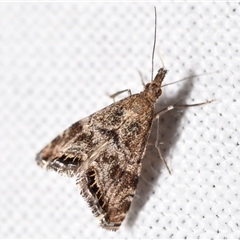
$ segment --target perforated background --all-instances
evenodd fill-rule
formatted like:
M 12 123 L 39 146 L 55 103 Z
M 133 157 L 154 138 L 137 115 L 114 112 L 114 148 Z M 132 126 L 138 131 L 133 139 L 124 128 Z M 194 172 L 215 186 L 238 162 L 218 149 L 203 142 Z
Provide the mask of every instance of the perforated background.
M 0 237 L 9 238 L 76 238 L 105 237 L 118 238 L 122 237 L 175 238 L 240 238 L 240 209 L 239 108 L 240 86 L 239 55 L 240 7 L 238 3 L 93 3 L 0 3 L 0 10 L 0 144 L 1 165 L 0 200 Z M 141 91 L 142 86 L 138 70 L 142 73 L 146 82 L 151 78 L 151 59 L 154 25 L 154 4 L 157 8 L 158 15 L 157 36 L 157 46 L 168 72 L 165 83 L 171 82 L 187 77 L 191 77 L 186 81 L 163 88 L 163 94 L 157 105 L 157 110 L 176 102 L 193 103 L 216 99 L 214 103 L 204 106 L 169 112 L 161 120 L 161 137 L 163 154 L 172 172 L 171 176 L 162 164 L 153 145 L 149 146 L 143 162 L 143 168 L 137 191 L 130 210 L 119 232 L 108 232 L 100 228 L 87 205 L 80 195 L 74 179 L 64 178 L 53 172 L 47 172 L 36 165 L 35 155 L 51 140 L 74 122 L 112 103 L 107 95 L 128 88 L 134 93 Z M 159 56 L 156 52 L 155 63 L 155 71 L 162 65 Z M 189 76 L 213 72 L 213 74 L 195 78 Z M 154 126 L 150 140 L 152 144 L 157 130 Z

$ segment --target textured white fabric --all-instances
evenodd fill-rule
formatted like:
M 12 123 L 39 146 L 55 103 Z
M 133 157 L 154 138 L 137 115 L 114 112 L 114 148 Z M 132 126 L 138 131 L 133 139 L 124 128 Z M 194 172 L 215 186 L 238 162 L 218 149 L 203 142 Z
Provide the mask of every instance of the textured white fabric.
M 0 237 L 9 238 L 128 238 L 240 238 L 240 162 L 239 156 L 240 146 L 239 119 L 240 75 L 239 67 L 240 31 L 240 8 L 239 3 L 66 3 L 1 3 L 0 8 L 0 130 L 1 175 L 0 190 Z M 216 98 L 214 103 L 200 107 L 190 108 L 183 111 L 172 111 L 162 117 L 160 129 L 163 154 L 172 172 L 170 176 L 160 160 L 153 145 L 149 146 L 143 162 L 143 169 L 135 198 L 124 222 L 118 232 L 111 232 L 101 229 L 75 185 L 75 179 L 64 178 L 53 172 L 48 172 L 36 166 L 35 155 L 58 134 L 76 121 L 112 103 L 107 95 L 128 88 L 134 93 L 141 91 L 142 85 L 138 70 L 143 74 L 146 83 L 151 79 L 151 59 L 154 25 L 154 4 L 157 8 L 158 15 L 157 34 L 157 50 L 155 58 L 155 73 L 161 65 L 160 54 L 165 66 L 169 71 L 164 83 L 168 83 L 198 74 L 209 73 L 213 74 L 195 78 L 165 87 L 157 105 L 157 110 L 176 102 L 192 104 Z M 155 125 L 149 142 L 154 143 L 156 132 Z

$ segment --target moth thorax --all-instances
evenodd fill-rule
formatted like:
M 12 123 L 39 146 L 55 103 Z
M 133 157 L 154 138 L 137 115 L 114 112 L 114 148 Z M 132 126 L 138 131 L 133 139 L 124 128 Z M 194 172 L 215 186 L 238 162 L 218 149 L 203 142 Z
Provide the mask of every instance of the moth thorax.
M 158 98 L 161 94 L 162 92 L 161 88 L 161 84 L 157 83 L 153 81 L 154 82 L 149 83 L 145 85 L 144 94 L 148 100 L 149 99 L 151 102 L 155 103 Z

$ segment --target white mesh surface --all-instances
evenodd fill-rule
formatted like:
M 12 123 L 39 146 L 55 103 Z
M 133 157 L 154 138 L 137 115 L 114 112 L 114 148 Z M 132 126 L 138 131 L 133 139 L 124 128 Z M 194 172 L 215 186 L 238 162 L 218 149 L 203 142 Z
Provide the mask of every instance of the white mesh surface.
M 108 238 L 134 237 L 143 238 L 240 238 L 240 163 L 239 159 L 240 143 L 239 123 L 240 73 L 239 69 L 240 29 L 240 7 L 238 3 L 157 3 L 153 4 L 139 3 L 91 3 L 0 3 L 0 123 L 1 152 L 0 215 L 0 237 L 9 238 Z M 156 110 L 176 102 L 194 103 L 212 99 L 218 99 L 214 103 L 204 106 L 169 112 L 161 120 L 161 137 L 163 154 L 172 172 L 170 176 L 160 160 L 154 147 L 150 145 L 144 159 L 142 173 L 136 195 L 126 219 L 118 232 L 108 232 L 100 228 L 90 209 L 80 195 L 73 179 L 65 178 L 53 172 L 47 172 L 36 165 L 35 155 L 58 134 L 76 121 L 112 103 L 106 94 L 129 88 L 135 93 L 141 91 L 142 87 L 138 71 L 142 72 L 146 82 L 150 80 L 154 21 L 153 5 L 156 5 L 158 14 L 157 47 L 168 71 L 165 84 L 193 75 L 218 71 L 222 72 L 193 79 L 163 88 L 164 92 Z M 162 65 L 157 53 L 155 63 L 155 71 Z M 156 126 L 151 134 L 156 136 Z M 150 142 L 154 143 L 152 136 Z

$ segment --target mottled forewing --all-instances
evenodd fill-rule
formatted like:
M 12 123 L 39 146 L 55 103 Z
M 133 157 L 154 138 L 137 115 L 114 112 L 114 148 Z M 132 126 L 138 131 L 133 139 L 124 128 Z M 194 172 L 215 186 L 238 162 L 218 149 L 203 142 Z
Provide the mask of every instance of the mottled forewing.
M 120 226 L 129 208 L 137 186 L 141 169 L 142 161 L 145 151 L 147 142 L 149 135 L 152 122 L 153 112 L 153 106 L 146 100 L 137 94 L 123 100 L 112 105 L 101 111 L 96 113 L 90 117 L 91 126 L 94 126 L 93 137 L 98 139 L 98 144 L 96 149 L 97 153 L 93 158 L 89 157 L 88 163 L 79 168 L 77 183 L 80 187 L 81 193 L 89 204 L 94 214 L 100 221 L 101 226 L 109 230 L 117 230 Z
M 120 226 L 129 208 L 136 189 L 140 173 L 143 158 L 152 123 L 153 113 L 153 104 L 143 97 L 142 98 L 141 93 L 129 97 L 111 105 L 77 122 L 56 138 L 37 155 L 37 161 L 40 166 L 60 173 L 71 177 L 77 174 L 77 184 L 80 188 L 83 196 L 89 204 L 94 214 L 100 221 L 101 226 L 109 230 L 117 230 Z
M 91 116 L 75 123 L 60 135 L 58 136 L 39 153 L 38 153 L 36 158 L 38 165 L 49 170 L 53 170 L 63 175 L 66 175 L 70 177 L 74 176 L 79 168 L 83 162 L 87 160 L 89 155 L 93 151 L 92 148 L 94 145 L 93 131 L 89 127 L 89 120 Z

